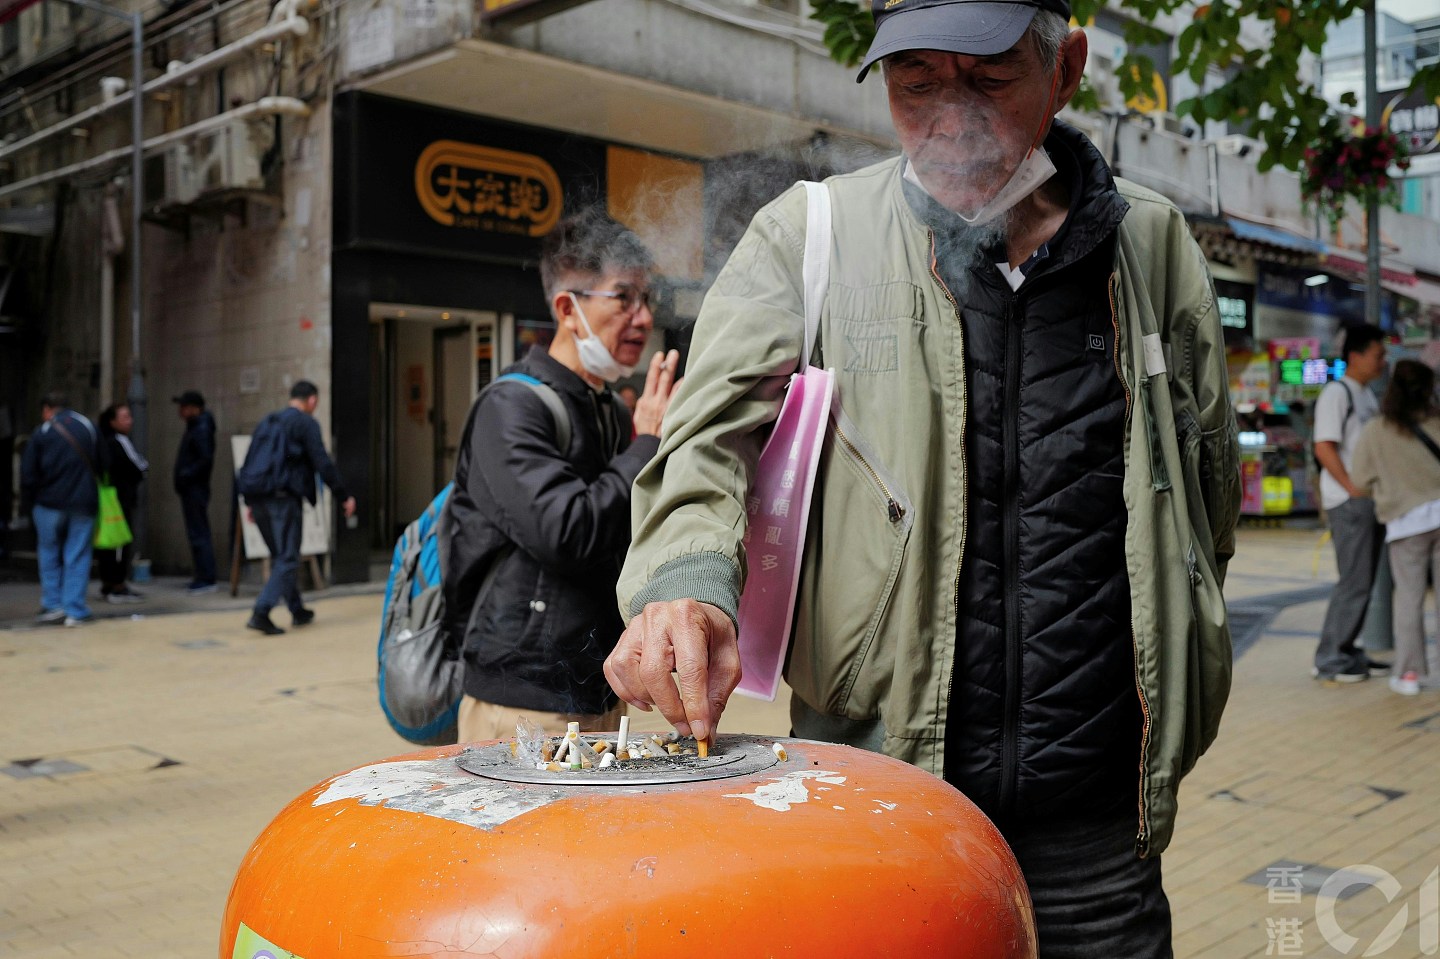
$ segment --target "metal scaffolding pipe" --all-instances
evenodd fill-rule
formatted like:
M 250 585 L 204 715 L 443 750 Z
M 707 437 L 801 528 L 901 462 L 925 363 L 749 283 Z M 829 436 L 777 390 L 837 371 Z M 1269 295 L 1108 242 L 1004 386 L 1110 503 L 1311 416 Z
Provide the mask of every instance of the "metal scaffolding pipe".
M 301 37 L 309 31 L 308 21 L 293 13 L 288 16 L 145 83 L 141 86 L 142 94 L 151 94 L 221 66 L 262 44 L 288 36 Z M 134 85 L 132 81 L 132 87 L 111 100 L 89 108 L 14 143 L 0 147 L 0 161 L 62 133 L 90 122 L 134 99 Z M 294 6 L 294 3 L 281 5 L 277 10 Z
M 272 96 L 264 98 L 227 112 L 211 117 L 175 131 L 145 140 L 142 149 L 148 154 L 180 140 L 206 132 L 236 120 L 242 120 L 260 116 L 287 115 L 305 117 L 311 114 L 310 108 L 297 98 Z M 0 199 L 59 179 L 77 175 L 113 163 L 131 153 L 130 146 L 109 151 L 92 158 L 0 187 Z

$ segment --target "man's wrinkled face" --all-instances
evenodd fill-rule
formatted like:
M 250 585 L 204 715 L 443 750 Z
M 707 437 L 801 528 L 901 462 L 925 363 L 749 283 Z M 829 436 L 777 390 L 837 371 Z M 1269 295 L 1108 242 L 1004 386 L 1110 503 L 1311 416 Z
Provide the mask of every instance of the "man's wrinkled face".
M 970 215 L 1001 191 L 1063 102 L 1056 97 L 1054 73 L 1043 68 L 1033 43 L 1026 36 L 1011 50 L 994 56 L 980 57 L 929 50 L 906 51 L 886 58 L 885 74 L 892 119 L 904 151 L 925 189 L 947 209 Z

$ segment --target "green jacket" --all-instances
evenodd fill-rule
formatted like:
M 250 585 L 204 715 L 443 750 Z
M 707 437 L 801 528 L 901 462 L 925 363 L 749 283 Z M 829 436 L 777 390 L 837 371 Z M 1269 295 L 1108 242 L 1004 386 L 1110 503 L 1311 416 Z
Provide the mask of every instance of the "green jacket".
M 831 281 L 813 361 L 836 372 L 836 406 L 816 481 L 787 675 L 798 733 L 870 746 L 942 776 L 945 730 L 955 652 L 957 585 L 966 532 L 964 304 L 955 304 L 933 269 L 933 237 L 903 198 L 898 158 L 829 181 L 834 206 Z M 1143 712 L 1137 848 L 1142 856 L 1161 853 L 1173 832 L 1178 782 L 1214 739 L 1230 686 L 1232 653 L 1221 588 L 1240 507 L 1238 448 L 1214 286 L 1181 214 L 1168 200 L 1131 183 L 1116 181 L 1131 209 L 1119 229 L 1111 291 L 1116 363 L 1128 392 L 1125 443 L 1126 558 L 1131 589 L 1136 681 Z M 697 321 L 686 378 L 667 414 L 661 450 L 636 480 L 633 542 L 617 590 L 627 619 L 653 601 L 690 598 L 714 604 L 734 618 L 744 577 L 745 497 L 752 471 L 797 359 L 803 335 L 801 268 L 806 218 L 806 194 L 797 186 L 759 212 L 712 287 Z M 893 522 L 892 498 L 903 513 Z

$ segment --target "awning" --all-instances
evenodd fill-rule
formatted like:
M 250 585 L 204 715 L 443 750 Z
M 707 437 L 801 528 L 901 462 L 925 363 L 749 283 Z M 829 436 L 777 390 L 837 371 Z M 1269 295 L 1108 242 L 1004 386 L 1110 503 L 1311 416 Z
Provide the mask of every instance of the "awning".
M 1259 224 L 1234 217 L 1227 217 L 1226 221 L 1230 229 L 1237 238 L 1257 243 L 1262 243 L 1302 252 L 1320 254 L 1326 252 L 1326 245 L 1322 242 L 1282 228 Z
M 1416 277 L 1415 282 L 1410 284 L 1396 283 L 1382 279 L 1382 286 L 1394 293 L 1417 301 L 1421 306 L 1429 308 L 1440 308 L 1440 283 L 1434 282 Z
M 1332 268 L 1353 278 L 1363 281 L 1367 275 L 1367 265 L 1363 255 L 1337 251 L 1330 248 L 1322 258 L 1323 265 Z M 1387 264 L 1382 258 L 1381 269 L 1381 277 L 1382 285 L 1388 286 L 1392 284 L 1403 287 L 1413 287 L 1419 280 L 1414 270 L 1402 264 L 1393 263 Z

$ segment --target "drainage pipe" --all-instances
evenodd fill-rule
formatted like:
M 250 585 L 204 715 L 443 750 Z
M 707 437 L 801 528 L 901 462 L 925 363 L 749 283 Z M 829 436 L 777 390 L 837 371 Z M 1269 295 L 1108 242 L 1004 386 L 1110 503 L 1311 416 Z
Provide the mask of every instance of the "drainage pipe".
M 309 106 L 297 98 L 270 96 L 174 131 L 145 140 L 143 147 L 147 154 L 184 139 L 224 126 L 233 121 L 251 119 L 262 116 L 285 115 L 307 117 L 311 112 Z M 125 158 L 131 153 L 131 147 L 127 146 L 109 151 L 92 158 L 0 187 L 1 198 L 60 179 L 76 176 Z
M 266 43 L 285 38 L 305 36 L 309 29 L 308 21 L 296 13 L 297 0 L 285 0 L 278 5 L 268 25 L 227 45 L 180 66 L 144 84 L 141 92 L 147 95 L 213 70 Z M 131 102 L 134 93 L 133 87 L 115 97 L 58 122 L 14 143 L 0 146 L 0 161 L 35 146 L 62 133 L 88 123 L 109 112 Z

